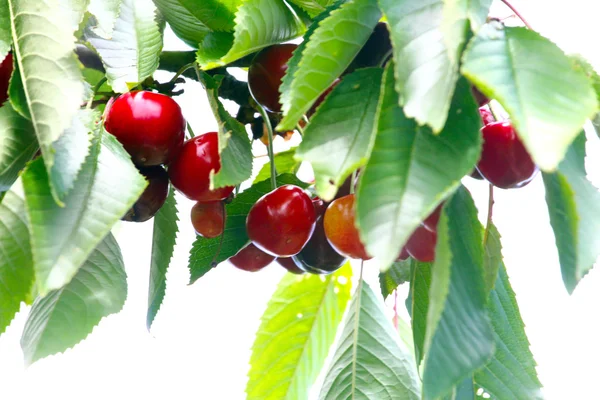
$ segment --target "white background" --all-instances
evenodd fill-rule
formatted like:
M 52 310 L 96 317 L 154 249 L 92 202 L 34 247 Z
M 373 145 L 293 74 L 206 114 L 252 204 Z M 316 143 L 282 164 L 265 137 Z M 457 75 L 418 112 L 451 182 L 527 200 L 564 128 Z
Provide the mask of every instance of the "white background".
M 192 286 L 188 286 L 187 258 L 194 236 L 189 219 L 190 202 L 180 198 L 180 232 L 174 260 L 169 271 L 166 299 L 150 334 L 145 329 L 148 276 L 152 223 L 119 225 L 115 232 L 122 249 L 129 278 L 129 296 L 122 313 L 104 319 L 89 338 L 64 354 L 48 357 L 25 370 L 19 342 L 27 311 L 24 307 L 8 330 L 0 339 L 0 398 L 13 400 L 45 398 L 78 399 L 243 399 L 251 345 L 264 307 L 284 271 L 276 265 L 253 275 L 223 264 Z M 497 191 L 494 220 L 503 237 L 504 255 L 512 285 L 516 293 L 547 398 L 560 400 L 600 398 L 597 388 L 600 377 L 600 323 L 600 271 L 592 271 L 582 282 L 572 296 L 568 296 L 562 284 L 553 234 L 549 225 L 541 179 L 537 179 L 523 190 Z M 568 52 L 582 54 L 600 70 L 600 53 L 597 49 L 597 6 L 594 1 L 514 0 L 514 4 L 537 30 L 552 39 Z M 196 134 L 217 128 L 204 95 L 197 84 L 190 84 L 178 99 Z M 597 186 L 600 182 L 599 147 L 597 138 L 591 137 L 588 171 Z M 485 217 L 487 185 L 469 180 L 468 185 Z M 504 6 L 496 4 L 492 15 L 502 17 L 510 14 Z M 376 275 L 376 266 L 370 265 L 366 273 L 371 282 Z M 181 47 L 172 37 L 166 42 L 169 49 Z M 264 153 L 264 147 L 256 146 L 257 153 Z

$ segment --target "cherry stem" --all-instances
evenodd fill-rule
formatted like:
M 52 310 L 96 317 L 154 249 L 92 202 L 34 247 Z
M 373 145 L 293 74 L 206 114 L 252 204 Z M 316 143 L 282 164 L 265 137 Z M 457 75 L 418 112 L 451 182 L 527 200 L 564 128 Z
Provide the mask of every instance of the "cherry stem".
M 357 175 L 357 170 L 354 170 L 352 173 L 351 177 L 350 188 L 350 194 L 354 194 L 355 192 L 355 182 Z
M 195 66 L 195 62 L 193 62 L 188 64 L 187 64 L 180 68 L 175 74 L 172 79 L 167 83 L 172 84 L 176 81 L 176 80 L 188 70 L 194 67 Z
M 211 265 L 211 268 L 215 268 L 218 264 L 216 260 L 217 260 L 218 255 L 219 256 L 222 249 L 226 227 L 227 220 L 227 216 L 225 204 L 222 200 L 221 205 L 222 205 L 223 219 L 223 231 L 220 236 L 219 239 L 219 244 L 217 250 L 214 255 L 210 265 Z
M 188 131 L 188 135 L 190 139 L 195 137 L 194 131 L 193 130 L 189 122 L 186 121 L 186 123 Z
M 487 244 L 487 240 L 489 235 L 489 230 L 492 223 L 493 210 L 494 202 L 494 187 L 490 182 L 489 187 L 488 208 L 488 212 L 486 226 L 484 233 L 483 241 L 484 249 Z
M 273 190 L 277 189 L 276 175 L 277 177 L 273 148 L 273 129 L 270 121 L 266 111 L 259 103 L 258 108 L 260 113 L 263 119 L 263 123 L 264 123 L 267 129 L 268 139 L 267 149 L 270 162 L 271 180 L 271 185 Z
M 86 106 L 87 110 L 91 109 L 94 100 L 97 94 L 97 93 L 102 86 L 107 80 L 107 78 L 103 77 L 94 87 L 92 91 L 92 95 L 90 97 Z
M 393 306 L 394 314 L 393 323 L 396 330 L 397 332 L 398 328 L 398 314 L 397 310 L 398 300 L 398 295 L 397 290 L 394 290 L 394 308 Z
M 518 11 L 508 0 L 501 0 L 524 24 L 528 29 L 533 30 L 531 26 L 527 21 Z

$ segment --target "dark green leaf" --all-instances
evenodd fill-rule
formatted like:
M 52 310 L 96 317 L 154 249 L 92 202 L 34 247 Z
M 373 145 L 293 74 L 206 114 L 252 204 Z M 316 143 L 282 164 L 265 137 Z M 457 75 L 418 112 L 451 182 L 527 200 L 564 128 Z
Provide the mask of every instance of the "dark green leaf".
M 382 400 L 403 399 L 415 400 L 420 398 L 420 382 L 410 351 L 398 340 L 398 336 L 385 313 L 382 302 L 369 287 L 361 280 L 345 320 L 345 325 L 340 338 L 330 367 L 326 375 L 319 399 L 323 400 L 372 399 Z
M 411 286 L 411 300 L 409 304 L 412 321 L 413 341 L 414 340 L 416 364 L 420 365 L 423 359 L 424 353 L 424 346 L 427 327 L 427 318 L 429 307 L 429 294 L 432 277 L 432 263 L 415 262 L 412 267 Z
M 498 274 L 499 269 L 502 264 L 501 241 L 501 237 L 496 227 L 492 224 L 489 228 L 488 236 L 485 245 L 484 263 L 485 267 L 484 273 L 484 277 L 486 288 L 486 293 L 489 293 L 494 287 Z
M 394 50 L 396 90 L 400 95 L 398 103 L 404 107 L 404 111 L 407 116 L 414 119 L 421 125 L 429 125 L 436 133 L 441 131 L 446 121 L 458 75 L 460 51 L 465 40 L 468 26 L 466 19 L 455 20 L 457 13 L 449 12 L 450 6 L 445 6 L 445 0 L 427 0 L 423 1 L 401 0 L 380 0 L 381 8 L 388 21 Z
M 8 2 L 5 0 L 1 0 L 0 3 L 0 62 L 2 62 L 9 51 L 12 43 L 11 25 L 11 21 L 8 6 Z
M 481 149 L 480 118 L 468 84 L 463 78 L 459 81 L 446 126 L 439 135 L 433 135 L 429 128 L 418 127 L 414 121 L 407 118 L 398 104 L 398 96 L 394 89 L 393 65 L 386 67 L 380 102 L 376 138 L 369 161 L 360 176 L 360 182 L 357 194 L 357 224 L 363 240 L 370 254 L 377 258 L 385 269 L 397 258 L 410 235 L 444 198 L 448 196 L 459 186 L 461 178 L 470 173 L 479 158 Z
M 205 36 L 210 32 L 209 28 L 192 14 L 183 6 L 180 4 L 179 0 L 153 0 L 157 7 L 177 36 L 190 46 L 194 48 L 198 48 L 200 43 L 203 41 Z
M 0 316 L 0 335 L 4 332 L 20 308 L 21 302 L 26 301 L 31 289 L 34 280 L 33 263 L 31 252 L 29 232 L 26 219 L 25 204 L 23 198 L 21 186 L 18 182 L 15 186 L 19 186 L 18 190 L 12 190 L 6 193 L 0 204 Z
M 122 0 L 89 0 L 89 4 L 88 11 L 96 17 L 97 25 L 94 29 L 96 34 L 107 39 L 111 37 L 115 24 L 115 23 L 120 11 Z
M 568 291 L 572 293 L 581 279 L 591 270 L 600 253 L 600 192 L 586 179 L 585 161 L 585 136 L 583 132 L 573 143 L 556 173 L 543 175 L 546 192 L 546 200 L 558 250 L 564 284 Z
M 466 189 L 460 188 L 444 207 L 438 227 L 438 238 L 435 263 L 432 269 L 432 279 L 429 294 L 429 305 L 424 349 L 423 389 L 424 399 L 435 399 L 449 394 L 463 379 L 485 365 L 494 353 L 494 338 L 486 307 L 487 296 L 485 291 L 484 270 L 484 256 L 481 226 L 477 218 L 477 210 L 470 195 Z
M 33 156 L 37 150 L 38 146 L 33 126 L 31 122 L 15 112 L 10 103 L 6 103 L 0 109 L 0 192 L 8 191 L 17 178 L 19 173 Z
M 493 22 L 483 27 L 469 45 L 463 57 L 462 73 L 486 96 L 498 100 L 508 112 L 517 131 L 534 160 L 545 171 L 554 171 L 567 151 L 569 146 L 581 130 L 586 120 L 593 117 L 598 111 L 598 102 L 590 82 L 582 71 L 573 68 L 571 60 L 554 44 L 534 31 L 519 27 L 505 28 L 500 22 Z
M 52 291 L 44 298 L 38 297 L 34 303 L 24 329 L 21 341 L 26 363 L 30 364 L 44 357 L 64 351 L 74 346 L 87 336 L 103 317 L 119 312 L 123 307 L 127 294 L 127 281 L 120 249 L 112 234 L 109 234 L 90 255 L 69 284 L 61 289 Z
M 315 174 L 316 187 L 318 195 L 325 200 L 331 200 L 336 195 L 337 189 L 353 171 L 365 164 L 368 160 L 373 139 L 373 134 L 382 75 L 381 69 L 373 68 L 357 71 L 345 77 L 333 90 L 318 110 L 305 130 L 303 140 L 296 152 L 297 159 L 310 162 Z
M 150 270 L 150 275 L 148 299 L 147 322 L 147 328 L 149 330 L 160 308 L 165 295 L 166 287 L 166 274 L 173 255 L 175 245 L 178 231 L 177 222 L 179 220 L 174 188 L 171 188 L 169 195 L 165 203 L 159 211 L 154 217 L 154 221 L 152 247 L 152 254 Z
M 379 275 L 380 286 L 383 297 L 386 298 L 395 291 L 400 284 L 410 281 L 411 275 L 411 267 L 416 261 L 411 258 L 404 261 L 396 262 L 385 272 L 381 272 Z
M 330 348 L 335 339 L 337 330 L 351 295 L 351 284 L 352 270 L 349 263 L 335 273 L 327 276 L 286 274 L 279 284 L 264 313 L 253 345 L 248 384 L 246 390 L 248 400 L 285 399 L 308 399 L 310 390 L 324 363 Z
M 284 83 L 281 87 L 281 100 L 284 117 L 277 128 L 282 131 L 294 129 L 297 123 L 315 102 L 346 69 L 367 41 L 381 16 L 376 0 L 351 0 L 341 5 L 320 22 L 314 31 L 308 38 L 307 44 L 303 46 L 301 58 L 296 67 L 285 72 Z
M 190 252 L 189 267 L 191 276 L 190 283 L 194 283 L 198 279 L 205 275 L 212 267 L 212 262 L 220 263 L 226 260 L 235 254 L 246 245 L 249 241 L 246 231 L 246 217 L 251 208 L 259 198 L 271 191 L 270 179 L 256 184 L 238 195 L 231 203 L 226 206 L 226 213 L 227 217 L 224 231 L 223 238 L 219 237 L 211 239 L 200 237 L 196 239 Z M 294 176 L 286 174 L 277 177 L 278 185 L 289 184 L 293 184 L 304 187 L 306 186 Z M 222 247 L 220 244 L 222 239 Z
M 41 159 L 31 163 L 23 175 L 23 183 L 31 234 L 31 242 L 35 265 L 36 280 L 40 295 L 45 296 L 50 290 L 59 289 L 68 283 L 93 250 L 110 231 L 112 227 L 131 207 L 143 191 L 147 183 L 139 173 L 123 148 L 112 135 L 103 132 L 94 134 L 89 154 L 84 163 L 71 191 L 64 198 L 64 208 L 53 202 L 49 184 L 49 179 Z
M 275 155 L 275 162 L 276 170 L 278 174 L 295 174 L 299 166 L 299 162 L 295 160 L 294 156 L 296 149 L 292 147 L 292 149 L 279 153 Z M 270 168 L 270 163 L 268 162 L 264 164 L 254 181 L 254 183 L 260 182 L 264 180 L 269 179 L 271 175 Z

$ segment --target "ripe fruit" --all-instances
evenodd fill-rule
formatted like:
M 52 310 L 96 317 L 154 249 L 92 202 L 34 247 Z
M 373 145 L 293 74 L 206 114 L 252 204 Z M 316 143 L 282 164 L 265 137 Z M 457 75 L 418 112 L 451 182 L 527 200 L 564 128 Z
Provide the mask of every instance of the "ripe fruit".
M 309 240 L 315 228 L 316 215 L 310 197 L 299 187 L 292 185 L 284 185 L 261 197 L 252 207 L 247 217 L 246 224 L 248 236 L 255 245 L 262 250 L 277 257 L 290 257 L 299 253 Z
M 262 50 L 257 54 L 249 68 L 248 73 L 248 83 L 250 91 L 254 99 L 268 111 L 274 113 L 279 113 L 281 110 L 281 105 L 279 101 L 279 88 L 283 77 L 287 69 L 287 62 L 291 57 L 293 52 L 298 46 L 295 44 L 279 44 L 268 47 Z
M 366 260 L 371 258 L 360 240 L 359 233 L 355 225 L 355 211 L 354 209 L 355 197 L 354 193 L 335 200 L 329 205 L 324 216 L 324 228 L 325 234 L 329 242 L 335 251 L 342 255 L 350 258 Z
M 346 258 L 335 251 L 329 243 L 325 234 L 324 225 L 324 214 L 327 208 L 321 199 L 317 199 L 312 201 L 317 217 L 316 226 L 311 238 L 305 246 L 293 259 L 300 267 L 308 272 L 320 274 L 325 274 L 333 272 L 340 268 L 346 262 Z
M 427 229 L 423 226 L 419 226 L 410 237 L 405 246 L 408 253 L 417 260 L 423 262 L 430 262 L 434 260 L 435 256 L 435 248 L 437 240 L 437 234 Z
M 250 272 L 255 272 L 260 270 L 269 265 L 273 261 L 275 260 L 275 257 L 265 253 L 251 243 L 239 251 L 236 255 L 232 256 L 229 260 L 235 267 Z
M 143 222 L 152 218 L 159 210 L 165 202 L 168 194 L 168 188 L 169 182 L 167 173 L 162 166 L 154 166 L 152 167 L 140 168 L 140 173 L 144 176 L 149 183 L 140 197 L 128 212 L 122 218 L 122 220 L 132 222 Z
M 135 91 L 121 95 L 114 101 L 106 114 L 105 125 L 106 130 L 115 136 L 123 145 L 126 150 L 131 156 L 134 163 L 143 166 L 150 166 L 168 163 L 183 145 L 186 123 L 179 106 L 174 100 L 166 95 L 144 91 Z
M 477 167 L 482 176 L 495 186 L 505 189 L 522 187 L 526 185 L 534 178 L 538 171 L 537 167 L 533 162 L 529 154 L 522 143 L 513 127 L 509 121 L 501 121 L 489 124 L 482 128 L 483 140 L 483 146 L 482 155 Z
M 443 203 L 439 204 L 436 208 L 422 223 L 425 228 L 433 232 L 437 232 L 437 227 L 440 217 L 443 206 Z
M 410 256 L 410 255 L 406 249 L 406 247 L 403 247 L 400 254 L 396 260 L 397 261 L 402 261 L 407 260 Z
M 289 272 L 294 274 L 301 275 L 306 273 L 306 271 L 299 268 L 295 261 L 294 262 L 293 257 L 288 257 L 286 258 L 277 258 L 276 261 L 284 268 Z
M 13 71 L 13 58 L 12 53 L 8 53 L 0 65 L 0 106 L 8 99 L 8 92 L 10 79 Z
M 196 203 L 191 210 L 191 218 L 192 224 L 197 234 L 206 238 L 214 238 L 219 236 L 223 233 L 224 227 L 224 214 L 225 212 L 223 202 L 211 202 L 209 203 Z
M 495 122 L 496 121 L 491 111 L 485 107 L 480 107 L 479 110 L 480 115 L 482 119 L 484 126 Z
M 218 150 L 218 136 L 217 132 L 209 132 L 191 139 L 184 144 L 179 153 L 169 165 L 168 170 L 171 182 L 175 188 L 188 198 L 200 202 L 210 202 L 224 200 L 232 193 L 234 188 L 230 186 L 212 190 L 210 188 L 210 175 L 211 171 L 218 172 L 221 168 L 219 151 Z

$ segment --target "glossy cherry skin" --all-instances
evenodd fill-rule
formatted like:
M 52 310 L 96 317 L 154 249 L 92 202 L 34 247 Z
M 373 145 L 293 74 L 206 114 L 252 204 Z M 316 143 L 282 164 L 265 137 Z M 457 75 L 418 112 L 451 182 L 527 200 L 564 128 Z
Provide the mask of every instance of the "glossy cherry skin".
M 309 272 L 319 274 L 327 274 L 338 270 L 348 259 L 336 252 L 327 239 L 324 228 L 324 214 L 327 208 L 324 202 L 319 199 L 314 199 L 313 204 L 317 217 L 315 229 L 312 236 L 306 245 L 293 259 L 299 267 Z
M 315 228 L 316 214 L 311 200 L 304 190 L 294 185 L 284 185 L 261 197 L 252 207 L 247 217 L 246 224 L 247 232 L 250 239 L 257 247 L 266 252 L 277 257 L 290 257 L 299 253 L 309 240 Z
M 441 214 L 442 209 L 444 203 L 439 204 L 436 208 L 422 223 L 425 228 L 433 232 L 437 232 L 437 227 Z
M 10 79 L 12 75 L 13 69 L 13 58 L 12 53 L 8 53 L 0 65 L 0 106 L 8 99 L 8 92 Z
M 396 260 L 397 262 L 402 261 L 403 261 L 407 260 L 410 256 L 410 255 L 406 249 L 406 247 L 403 247 L 400 254 Z
M 274 261 L 275 257 L 265 253 L 251 243 L 239 251 L 236 255 L 232 256 L 229 260 L 233 265 L 239 269 L 251 272 L 255 272 L 264 268 Z
M 373 258 L 367 253 L 366 249 L 360 239 L 358 230 L 355 225 L 355 195 L 351 194 L 335 200 L 329 205 L 324 216 L 324 230 L 328 241 L 335 251 L 344 256 L 349 258 L 367 260 Z
M 405 246 L 408 253 L 415 259 L 422 262 L 432 262 L 435 258 L 435 250 L 437 239 L 437 234 L 427 229 L 421 225 L 416 229 L 407 242 Z
M 123 145 L 125 149 L 131 156 L 134 163 L 143 166 L 167 164 L 180 149 L 183 143 L 186 123 L 179 105 L 171 98 L 166 95 L 144 91 L 135 91 L 121 95 L 114 101 L 106 114 L 105 125 L 106 130 L 115 136 Z
M 197 234 L 206 238 L 214 238 L 219 236 L 223 233 L 224 227 L 224 216 L 225 212 L 223 202 L 200 203 L 200 202 L 194 205 L 191 211 L 191 218 L 192 224 Z
M 496 120 L 493 115 L 491 111 L 485 107 L 480 107 L 479 110 L 480 115 L 484 126 L 492 123 L 496 122 Z
M 273 113 L 277 113 L 281 112 L 281 105 L 279 101 L 280 96 L 279 89 L 283 77 L 287 69 L 287 63 L 292 56 L 293 51 L 298 47 L 296 44 L 278 44 L 266 48 L 262 50 L 256 55 L 249 68 L 248 73 L 248 83 L 250 91 L 254 99 L 268 111 Z
M 293 259 L 293 257 L 288 257 L 286 258 L 278 258 L 276 259 L 277 263 L 287 270 L 289 272 L 297 275 L 301 275 L 306 273 L 307 271 L 301 269 Z
M 171 182 L 176 189 L 189 199 L 201 202 L 210 202 L 224 200 L 233 192 L 234 187 L 225 187 L 213 190 L 210 189 L 210 175 L 211 171 L 217 172 L 221 169 L 220 156 L 218 150 L 218 136 L 217 132 L 209 132 L 191 139 L 185 142 L 181 150 L 169 165 L 168 170 Z
M 140 168 L 140 173 L 148 180 L 148 185 L 140 197 L 128 212 L 122 218 L 122 220 L 132 222 L 143 222 L 149 220 L 158 212 L 165 202 L 168 195 L 168 188 L 169 184 L 168 175 L 162 166 L 154 166 L 150 167 Z
M 538 171 L 537 167 L 534 163 L 518 136 L 512 125 L 509 121 L 501 121 L 489 124 L 482 128 L 483 140 L 483 146 L 481 158 L 477 166 L 478 170 L 485 179 L 495 186 L 503 189 L 518 188 L 525 186 L 534 178 Z

